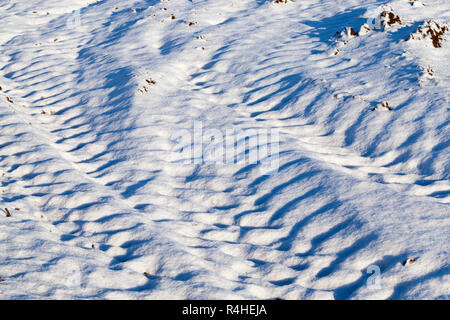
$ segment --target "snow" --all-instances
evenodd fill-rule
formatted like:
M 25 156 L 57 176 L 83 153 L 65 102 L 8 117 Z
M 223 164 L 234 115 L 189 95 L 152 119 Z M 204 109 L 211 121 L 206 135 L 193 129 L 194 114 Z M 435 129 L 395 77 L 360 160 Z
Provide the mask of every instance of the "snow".
M 448 299 L 450 294 L 449 242 L 450 238 L 450 155 L 449 150 L 450 44 L 448 38 L 450 3 L 444 0 L 390 1 L 320 0 L 276 2 L 260 0 L 99 0 L 1 0 L 0 5 L 0 208 L 9 209 L 0 216 L 0 299 Z M 416 33 L 430 26 L 442 33 L 439 47 L 434 46 L 431 34 Z M 230 157 L 221 158 L 226 139 L 238 142 Z M 257 149 L 260 162 L 246 161 Z

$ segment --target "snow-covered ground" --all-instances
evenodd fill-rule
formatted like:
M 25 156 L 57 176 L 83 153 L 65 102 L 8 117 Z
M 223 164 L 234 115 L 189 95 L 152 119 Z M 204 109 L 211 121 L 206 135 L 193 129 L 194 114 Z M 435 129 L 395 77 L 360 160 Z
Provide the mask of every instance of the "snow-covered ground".
M 449 101 L 450 93 L 450 4 L 449 0 L 393 1 L 322 0 L 301 1 L 225 0 L 0 0 L 0 205 L 3 210 L 0 217 L 0 299 L 79 298 L 122 299 L 448 299 L 450 294 L 450 141 Z

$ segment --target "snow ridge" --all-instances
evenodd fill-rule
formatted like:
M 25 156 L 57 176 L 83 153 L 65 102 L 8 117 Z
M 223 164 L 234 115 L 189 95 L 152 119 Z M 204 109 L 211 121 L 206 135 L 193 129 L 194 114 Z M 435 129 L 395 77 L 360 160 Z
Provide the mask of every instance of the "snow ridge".
M 446 1 L 428 0 L 421 5 L 402 0 L 364 4 L 357 1 L 326 1 L 294 2 L 206 0 L 74 1 L 34 0 L 2 3 L 0 18 L 6 27 L 0 31 L 0 146 L 1 203 L 12 215 L 0 217 L 0 298 L 199 299 L 403 299 L 420 298 L 447 299 L 450 294 L 448 252 L 450 223 L 449 142 L 449 44 L 443 31 L 437 47 L 434 33 L 418 42 L 417 30 L 432 25 L 442 31 L 449 22 L 450 7 Z M 179 163 L 173 154 L 196 146 L 189 138 L 182 149 L 174 137 L 175 132 L 193 132 L 198 122 L 205 132 L 276 130 L 279 134 L 279 168 L 270 174 L 262 170 L 262 163 Z M 237 158 L 244 158 L 251 151 L 239 148 Z M 212 146 L 214 139 L 209 137 L 202 142 Z

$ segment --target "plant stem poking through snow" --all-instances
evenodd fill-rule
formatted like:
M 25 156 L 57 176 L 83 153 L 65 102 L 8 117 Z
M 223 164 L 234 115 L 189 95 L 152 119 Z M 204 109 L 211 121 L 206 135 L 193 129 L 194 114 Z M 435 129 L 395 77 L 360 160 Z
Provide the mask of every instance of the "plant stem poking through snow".
M 392 108 L 387 101 L 383 101 L 381 105 L 383 107 L 387 109 L 388 110 L 392 110 Z
M 441 25 L 435 21 L 431 20 L 427 20 L 424 24 L 417 29 L 416 32 L 410 35 L 410 40 L 419 40 L 430 39 L 434 48 L 441 48 L 444 40 L 444 35 L 449 29 L 448 25 L 444 24 Z
M 415 258 L 409 258 L 403 262 L 404 267 L 405 266 L 416 262 L 417 259 Z

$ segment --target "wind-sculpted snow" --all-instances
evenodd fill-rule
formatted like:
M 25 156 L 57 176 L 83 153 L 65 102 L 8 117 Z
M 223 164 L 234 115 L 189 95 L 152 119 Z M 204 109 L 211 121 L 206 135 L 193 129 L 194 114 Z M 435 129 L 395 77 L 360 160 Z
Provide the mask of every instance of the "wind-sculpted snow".
M 374 299 L 449 298 L 450 171 L 449 152 L 449 47 L 447 27 L 450 5 L 442 0 L 361 3 L 357 1 L 196 1 L 32 0 L 0 3 L 0 189 L 2 214 L 0 218 L 0 298 L 202 299 Z

